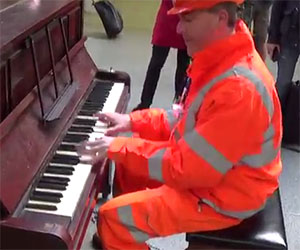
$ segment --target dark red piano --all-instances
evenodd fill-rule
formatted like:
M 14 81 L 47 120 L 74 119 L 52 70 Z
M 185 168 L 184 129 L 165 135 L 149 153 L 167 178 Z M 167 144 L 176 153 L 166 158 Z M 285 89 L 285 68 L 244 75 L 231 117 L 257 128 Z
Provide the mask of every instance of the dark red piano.
M 108 160 L 95 165 L 85 164 L 76 151 L 76 146 L 84 140 L 94 140 L 104 134 L 107 125 L 96 120 L 92 115 L 98 112 L 125 112 L 128 103 L 130 92 L 130 78 L 126 72 L 98 70 L 84 47 L 83 26 L 83 0 L 0 0 L 0 21 L 1 25 L 0 48 L 1 61 L 0 68 L 0 104 L 0 148 L 1 166 L 0 213 L 1 249 L 79 249 L 89 223 L 95 198 L 99 192 L 106 193 L 108 180 Z

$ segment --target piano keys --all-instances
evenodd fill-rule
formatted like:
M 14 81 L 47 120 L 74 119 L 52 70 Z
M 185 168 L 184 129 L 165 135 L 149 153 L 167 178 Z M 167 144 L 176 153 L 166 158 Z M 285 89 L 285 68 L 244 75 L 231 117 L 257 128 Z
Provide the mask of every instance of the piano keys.
M 130 78 L 127 73 L 119 71 L 115 72 L 97 69 L 84 47 L 85 38 L 82 34 L 83 20 L 83 0 L 46 0 L 36 1 L 28 0 L 16 1 L 12 4 L 7 3 L 11 0 L 1 0 L 0 19 L 1 23 L 0 51 L 1 55 L 0 72 L 0 93 L 0 145 L 1 155 L 0 224 L 1 240 L 0 247 L 4 249 L 80 249 L 91 215 L 94 201 L 99 192 L 105 193 L 107 189 L 109 160 L 93 165 L 87 163 L 85 156 L 78 156 L 77 146 L 85 140 L 93 141 L 104 135 L 108 125 L 99 121 L 94 115 L 99 112 L 125 112 L 127 107 L 130 95 Z M 73 91 L 66 92 L 69 88 Z
M 52 159 L 41 176 L 37 183 L 36 188 L 34 188 L 26 205 L 24 210 L 34 212 L 54 214 L 64 216 L 73 217 L 74 210 L 76 209 L 82 191 L 88 178 L 93 165 L 85 164 L 86 160 L 81 158 L 76 151 L 76 146 L 78 146 L 84 141 L 93 141 L 104 136 L 107 125 L 99 121 L 94 115 L 100 112 L 113 112 L 117 107 L 118 101 L 121 97 L 125 86 L 124 83 L 114 83 L 104 84 L 98 81 L 85 101 L 70 127 L 56 150 Z

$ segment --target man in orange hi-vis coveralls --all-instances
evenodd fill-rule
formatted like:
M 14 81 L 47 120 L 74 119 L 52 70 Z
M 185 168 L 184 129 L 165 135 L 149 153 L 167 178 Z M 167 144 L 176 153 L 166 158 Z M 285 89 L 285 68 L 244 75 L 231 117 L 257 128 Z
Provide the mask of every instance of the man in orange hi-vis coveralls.
M 180 20 L 177 29 L 184 37 L 192 63 L 188 73 L 191 80 L 186 97 L 182 97 L 182 107 L 168 111 L 157 109 L 150 109 L 126 114 L 99 114 L 99 120 L 111 122 L 112 126 L 104 137 L 94 142 L 85 143 L 81 153 L 90 155 L 95 162 L 107 157 L 117 163 L 116 169 L 118 184 L 121 191 L 126 193 L 107 202 L 99 209 L 98 233 L 104 249 L 148 249 L 146 242 L 149 238 L 184 232 L 215 230 L 231 227 L 252 216 L 264 208 L 266 201 L 278 187 L 278 178 L 282 168 L 280 155 L 281 133 L 281 119 L 280 106 L 272 77 L 255 49 L 252 38 L 245 24 L 240 20 L 236 20 L 236 8 L 244 0 L 176 0 L 174 7 L 168 14 L 179 14 Z M 116 132 L 132 131 L 139 134 L 138 138 L 112 137 Z

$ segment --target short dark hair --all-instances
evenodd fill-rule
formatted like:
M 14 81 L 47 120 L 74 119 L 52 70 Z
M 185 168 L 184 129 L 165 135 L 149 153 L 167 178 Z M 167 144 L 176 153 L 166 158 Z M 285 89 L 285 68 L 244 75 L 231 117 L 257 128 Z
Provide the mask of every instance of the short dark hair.
M 209 9 L 209 13 L 210 12 L 216 13 L 222 9 L 225 9 L 227 12 L 229 17 L 228 22 L 228 27 L 233 28 L 234 28 L 238 17 L 237 18 L 238 11 L 238 7 L 236 3 L 227 1 L 229 2 L 226 2 L 220 3 L 216 5 Z

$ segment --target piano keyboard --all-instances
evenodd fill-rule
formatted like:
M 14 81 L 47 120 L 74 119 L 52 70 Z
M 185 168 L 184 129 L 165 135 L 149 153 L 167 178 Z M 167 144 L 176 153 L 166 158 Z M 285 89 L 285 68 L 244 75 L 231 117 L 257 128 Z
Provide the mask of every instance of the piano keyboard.
M 124 87 L 124 83 L 110 83 L 106 84 L 96 84 L 83 105 L 56 151 L 37 183 L 36 187 L 31 193 L 29 200 L 25 206 L 25 210 L 35 212 L 52 214 L 72 217 L 93 165 L 83 163 L 84 161 L 83 156 L 78 156 L 76 148 L 82 142 L 86 140 L 92 141 L 104 135 L 107 125 L 97 120 L 97 118 L 92 116 L 98 112 L 114 112 L 121 97 Z

